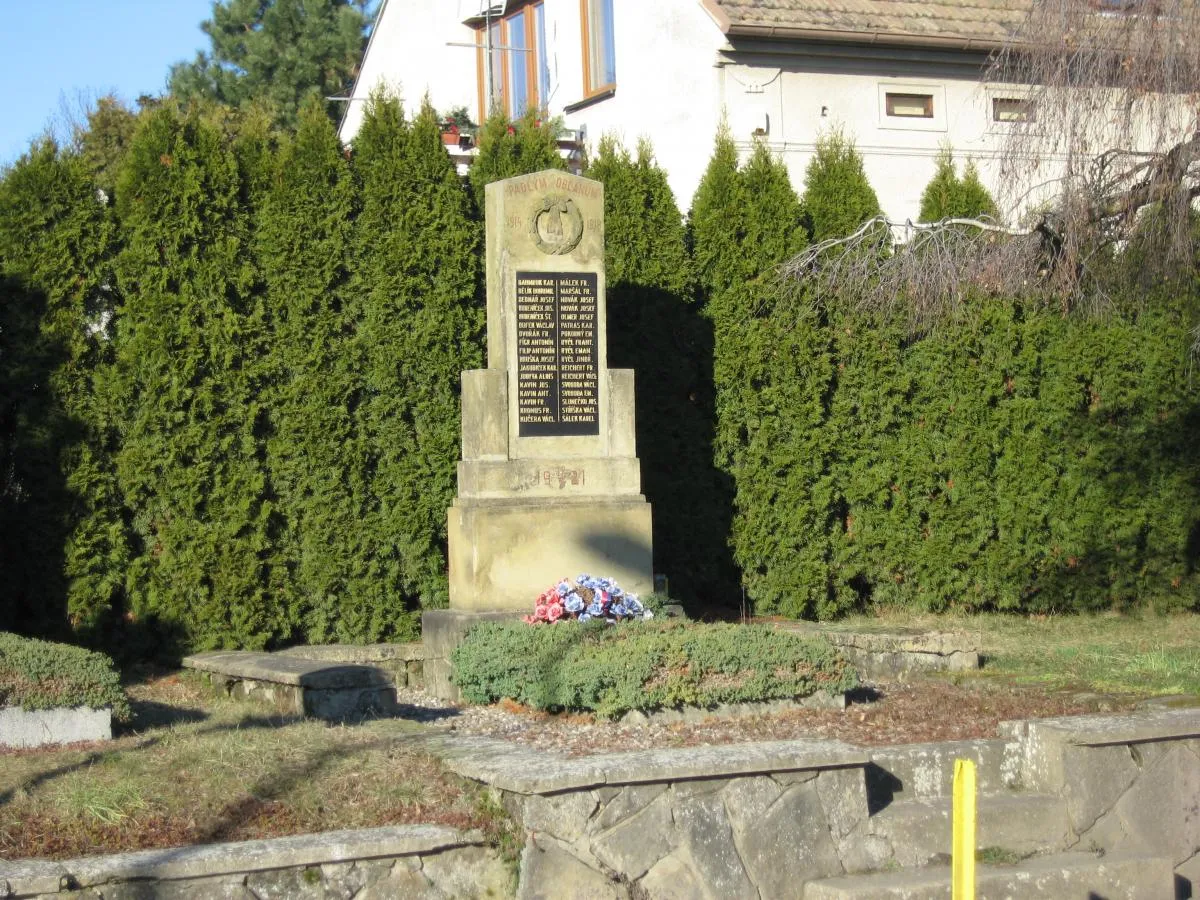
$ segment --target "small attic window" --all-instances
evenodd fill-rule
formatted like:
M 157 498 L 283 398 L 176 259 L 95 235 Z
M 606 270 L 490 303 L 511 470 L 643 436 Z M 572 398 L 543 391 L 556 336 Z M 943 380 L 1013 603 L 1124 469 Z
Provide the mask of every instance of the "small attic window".
M 886 114 L 891 117 L 932 119 L 934 115 L 933 94 L 899 93 L 887 92 L 885 102 Z
M 1023 123 L 1036 121 L 1036 105 L 1033 101 L 1021 98 L 1005 97 L 992 97 L 992 121 L 1000 123 Z

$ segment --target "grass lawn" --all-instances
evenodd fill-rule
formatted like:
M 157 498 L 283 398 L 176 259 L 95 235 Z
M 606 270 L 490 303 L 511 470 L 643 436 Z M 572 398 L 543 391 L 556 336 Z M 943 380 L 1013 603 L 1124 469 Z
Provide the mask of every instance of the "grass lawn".
M 467 828 L 497 825 L 482 802 L 478 788 L 444 771 L 439 760 L 410 746 L 405 739 L 420 727 L 395 718 L 342 727 L 268 714 L 259 707 L 216 697 L 190 676 L 170 675 L 145 679 L 129 687 L 135 718 L 115 742 L 48 751 L 0 751 L 0 858 L 64 858 L 95 853 L 403 823 L 438 823 Z
M 979 677 L 1007 678 L 1025 684 L 1140 696 L 1191 695 L 1200 700 L 1200 615 L 1189 614 L 1162 616 L 1151 613 L 1131 615 L 1105 614 L 1073 616 L 1017 616 L 993 614 L 961 615 L 904 615 L 890 613 L 880 616 L 855 616 L 830 626 L 842 630 L 960 630 L 978 634 L 985 659 Z

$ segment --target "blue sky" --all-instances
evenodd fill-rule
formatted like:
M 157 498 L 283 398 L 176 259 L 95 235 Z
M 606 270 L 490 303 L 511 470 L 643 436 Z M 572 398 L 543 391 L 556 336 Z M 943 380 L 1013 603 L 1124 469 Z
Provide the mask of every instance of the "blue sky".
M 58 121 L 63 121 L 62 106 L 79 109 L 78 97 L 90 99 L 112 92 L 132 103 L 141 94 L 163 92 L 171 63 L 193 58 L 197 50 L 210 46 L 199 26 L 210 15 L 213 0 L 0 0 L 0 90 L 0 166 L 11 163 L 27 149 L 30 140 Z

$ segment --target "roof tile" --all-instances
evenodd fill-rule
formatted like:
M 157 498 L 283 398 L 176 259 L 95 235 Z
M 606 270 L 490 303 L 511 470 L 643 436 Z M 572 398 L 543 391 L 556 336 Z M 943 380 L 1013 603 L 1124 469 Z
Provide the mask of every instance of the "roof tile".
M 1012 34 L 1025 19 L 1032 0 L 889 0 L 733 0 L 712 0 L 729 19 L 732 33 L 747 29 L 778 28 L 786 30 L 801 30 L 860 33 L 896 37 L 923 37 L 935 40 L 1002 42 Z

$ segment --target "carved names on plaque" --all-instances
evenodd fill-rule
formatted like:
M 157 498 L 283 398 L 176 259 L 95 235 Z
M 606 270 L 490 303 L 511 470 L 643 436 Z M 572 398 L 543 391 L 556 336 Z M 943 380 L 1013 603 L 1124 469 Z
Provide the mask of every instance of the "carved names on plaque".
M 599 398 L 597 298 L 598 279 L 595 273 L 517 271 L 516 276 L 516 315 L 518 428 L 521 437 L 591 435 L 599 434 Z

